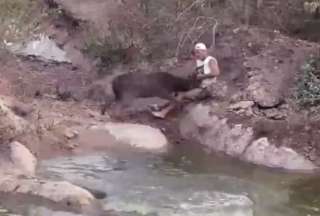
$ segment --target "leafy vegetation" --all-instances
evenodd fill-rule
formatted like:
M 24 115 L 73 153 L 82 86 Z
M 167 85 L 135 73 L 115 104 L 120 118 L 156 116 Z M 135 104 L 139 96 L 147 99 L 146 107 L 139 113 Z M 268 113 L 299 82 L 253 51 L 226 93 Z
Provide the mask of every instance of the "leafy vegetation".
M 20 40 L 24 38 L 30 34 L 30 33 L 34 32 L 38 29 L 40 20 L 40 16 L 36 16 L 35 14 L 39 14 L 40 4 L 39 0 L 1 0 L 0 3 L 0 45 L 3 45 L 4 41 L 14 42 L 16 40 Z
M 297 84 L 296 95 L 296 99 L 301 106 L 315 106 L 320 104 L 320 56 L 316 56 L 318 57 L 312 57 L 303 65 L 301 69 L 302 73 L 300 78 L 299 79 Z
M 127 48 L 122 47 L 120 43 L 116 46 L 112 45 L 110 41 L 107 37 L 102 39 L 92 34 L 88 37 L 84 47 L 83 52 L 94 59 L 98 59 L 98 64 L 97 66 L 99 71 L 97 72 L 101 75 L 105 75 L 106 71 L 112 66 L 118 63 L 125 63 L 126 53 Z

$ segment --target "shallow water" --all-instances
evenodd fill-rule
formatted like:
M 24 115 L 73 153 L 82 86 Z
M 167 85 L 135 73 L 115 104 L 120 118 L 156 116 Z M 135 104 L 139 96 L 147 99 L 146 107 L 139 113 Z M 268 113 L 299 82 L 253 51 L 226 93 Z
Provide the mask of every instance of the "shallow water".
M 41 166 L 41 174 L 54 179 L 66 179 L 76 184 L 107 193 L 107 198 L 103 200 L 105 209 L 114 210 L 120 215 L 197 216 L 285 216 L 320 215 L 317 205 L 319 201 L 313 190 L 317 182 L 317 178 L 305 175 L 291 174 L 250 165 L 234 160 L 212 155 L 207 155 L 196 146 L 184 147 L 180 144 L 169 154 L 162 157 L 148 154 L 126 151 L 116 151 L 103 154 L 83 157 L 74 157 L 57 159 L 44 162 Z
M 247 164 L 219 156 L 207 155 L 196 146 L 185 146 L 181 145 L 175 147 L 171 153 L 165 156 L 158 156 L 121 149 L 94 155 L 77 157 L 61 158 L 45 161 L 40 166 L 39 175 L 53 179 L 65 179 L 84 187 L 106 193 L 107 197 L 101 201 L 104 205 L 105 210 L 115 210 L 119 216 L 200 216 L 313 216 L 320 215 L 320 185 L 318 176 L 285 173 L 278 170 L 272 170 Z M 46 208 L 29 207 L 26 215 L 34 216 L 38 215 L 73 216 L 77 214 L 54 211 Z

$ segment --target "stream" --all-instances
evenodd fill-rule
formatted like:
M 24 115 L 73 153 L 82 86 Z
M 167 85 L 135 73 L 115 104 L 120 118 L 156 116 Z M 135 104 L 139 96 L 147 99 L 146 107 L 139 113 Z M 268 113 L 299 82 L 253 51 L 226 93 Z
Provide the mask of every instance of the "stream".
M 96 191 L 106 192 L 107 197 L 102 200 L 104 210 L 111 210 L 122 216 L 252 216 L 311 216 L 320 215 L 320 193 L 319 178 L 315 176 L 299 174 L 292 174 L 263 168 L 215 155 L 208 155 L 199 149 L 197 145 L 190 145 L 186 146 L 179 144 L 170 153 L 164 156 L 158 156 L 126 149 L 117 149 L 109 152 L 86 156 L 59 158 L 42 162 L 40 166 L 39 174 L 47 178 L 59 180 L 63 179 Z M 39 206 L 29 206 L 28 216 L 42 215 L 73 216 L 77 214 L 58 212 Z

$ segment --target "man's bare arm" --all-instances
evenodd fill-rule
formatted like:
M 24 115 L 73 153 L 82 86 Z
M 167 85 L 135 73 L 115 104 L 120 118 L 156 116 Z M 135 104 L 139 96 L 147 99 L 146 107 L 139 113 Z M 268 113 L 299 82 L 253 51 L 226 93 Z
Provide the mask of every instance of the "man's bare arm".
M 209 62 L 209 66 L 211 70 L 211 73 L 215 76 L 219 76 L 220 74 L 220 70 L 218 64 L 219 63 L 215 60 L 210 60 Z

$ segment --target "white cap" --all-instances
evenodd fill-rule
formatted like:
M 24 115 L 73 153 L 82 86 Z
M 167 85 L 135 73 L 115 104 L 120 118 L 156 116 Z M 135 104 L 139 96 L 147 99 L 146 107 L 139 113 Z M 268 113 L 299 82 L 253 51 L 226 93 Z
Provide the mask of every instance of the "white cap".
M 207 50 L 207 48 L 205 44 L 203 43 L 197 43 L 194 48 L 196 50 Z

